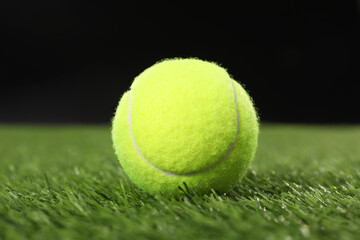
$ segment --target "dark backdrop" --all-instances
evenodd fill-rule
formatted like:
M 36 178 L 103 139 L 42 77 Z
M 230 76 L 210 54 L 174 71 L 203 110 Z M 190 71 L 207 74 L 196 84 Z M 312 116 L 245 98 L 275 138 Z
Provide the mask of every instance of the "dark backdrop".
M 129 88 L 134 77 L 147 67 L 164 58 L 179 57 L 195 57 L 220 63 L 249 91 L 254 100 L 263 121 L 325 123 L 343 123 L 360 122 L 359 103 L 359 89 L 355 86 L 359 78 L 359 8 L 356 1 L 266 1 L 232 1 L 237 3 L 228 3 L 221 1 L 202 3 L 180 1 L 161 4 L 132 1 L 109 1 L 31 0 L 13 0 L 0 2 L 1 43 L 0 48 L 0 122 L 75 123 L 108 123 L 123 92 Z

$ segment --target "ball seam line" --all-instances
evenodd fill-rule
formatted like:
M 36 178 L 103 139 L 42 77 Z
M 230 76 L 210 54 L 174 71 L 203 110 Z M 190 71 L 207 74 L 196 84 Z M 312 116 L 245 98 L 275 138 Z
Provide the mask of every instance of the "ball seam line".
M 157 167 L 152 164 L 145 158 L 137 145 L 133 135 L 132 123 L 132 119 L 131 96 L 131 90 L 129 91 L 129 95 L 128 116 L 127 116 L 129 127 L 129 133 L 134 147 L 136 151 L 139 156 L 144 161 L 151 167 L 155 170 L 169 177 L 173 176 L 182 177 L 189 177 L 204 173 L 211 170 L 224 161 L 229 158 L 230 154 L 234 151 L 236 143 L 237 142 L 240 130 L 240 122 L 239 109 L 238 105 L 236 89 L 233 83 L 233 80 L 231 80 L 231 83 L 234 94 L 234 100 L 236 109 L 236 113 L 237 127 L 236 134 L 234 140 L 230 146 L 226 153 L 222 158 L 212 165 L 203 169 L 195 171 L 189 173 L 179 174 L 167 171 L 165 171 Z

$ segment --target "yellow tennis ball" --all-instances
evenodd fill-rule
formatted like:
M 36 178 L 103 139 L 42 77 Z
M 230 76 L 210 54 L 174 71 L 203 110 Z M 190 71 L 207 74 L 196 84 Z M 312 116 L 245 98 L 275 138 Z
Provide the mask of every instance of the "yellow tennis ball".
M 185 182 L 191 191 L 195 191 L 200 194 L 208 193 L 213 189 L 219 192 L 229 191 L 245 174 L 255 154 L 259 129 L 257 115 L 252 102 L 245 90 L 235 81 L 231 78 L 225 69 L 213 63 L 196 59 L 169 59 L 160 62 L 147 69 L 135 78 L 130 90 L 122 96 L 113 121 L 112 136 L 114 148 L 117 156 L 124 171 L 133 182 L 142 189 L 152 194 L 161 194 L 170 196 L 182 194 L 178 186 L 183 187 Z

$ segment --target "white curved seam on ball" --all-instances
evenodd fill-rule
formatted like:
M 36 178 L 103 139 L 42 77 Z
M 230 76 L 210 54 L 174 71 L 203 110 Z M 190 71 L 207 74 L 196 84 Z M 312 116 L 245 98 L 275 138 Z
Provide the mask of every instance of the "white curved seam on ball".
M 132 141 L 134 147 L 138 155 L 151 167 L 155 170 L 169 177 L 171 176 L 186 177 L 194 176 L 198 174 L 206 172 L 214 168 L 218 165 L 224 161 L 229 158 L 230 154 L 234 151 L 236 143 L 237 142 L 240 130 L 240 122 L 239 109 L 238 105 L 236 89 L 233 83 L 233 80 L 231 80 L 231 83 L 234 94 L 234 99 L 236 110 L 236 114 L 237 126 L 236 135 L 233 141 L 225 155 L 218 161 L 212 165 L 203 169 L 188 173 L 183 174 L 179 174 L 171 172 L 165 171 L 157 167 L 152 164 L 145 158 L 137 145 L 133 135 L 132 126 L 132 120 L 131 95 L 131 91 L 129 91 L 129 97 L 128 116 L 129 129 L 130 137 Z

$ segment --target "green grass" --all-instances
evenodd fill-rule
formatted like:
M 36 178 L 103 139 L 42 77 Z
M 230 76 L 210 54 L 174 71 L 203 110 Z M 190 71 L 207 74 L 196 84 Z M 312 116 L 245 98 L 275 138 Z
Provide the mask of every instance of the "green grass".
M 0 130 L 0 239 L 182 239 L 305 239 L 359 239 L 360 233 L 360 126 L 314 126 L 262 125 L 258 152 L 251 168 L 239 186 L 227 194 L 219 195 L 213 193 L 204 197 L 189 195 L 179 201 L 150 196 L 138 189 L 125 177 L 114 155 L 108 126 L 73 126 L 65 127 L 11 126 L 1 125 Z

